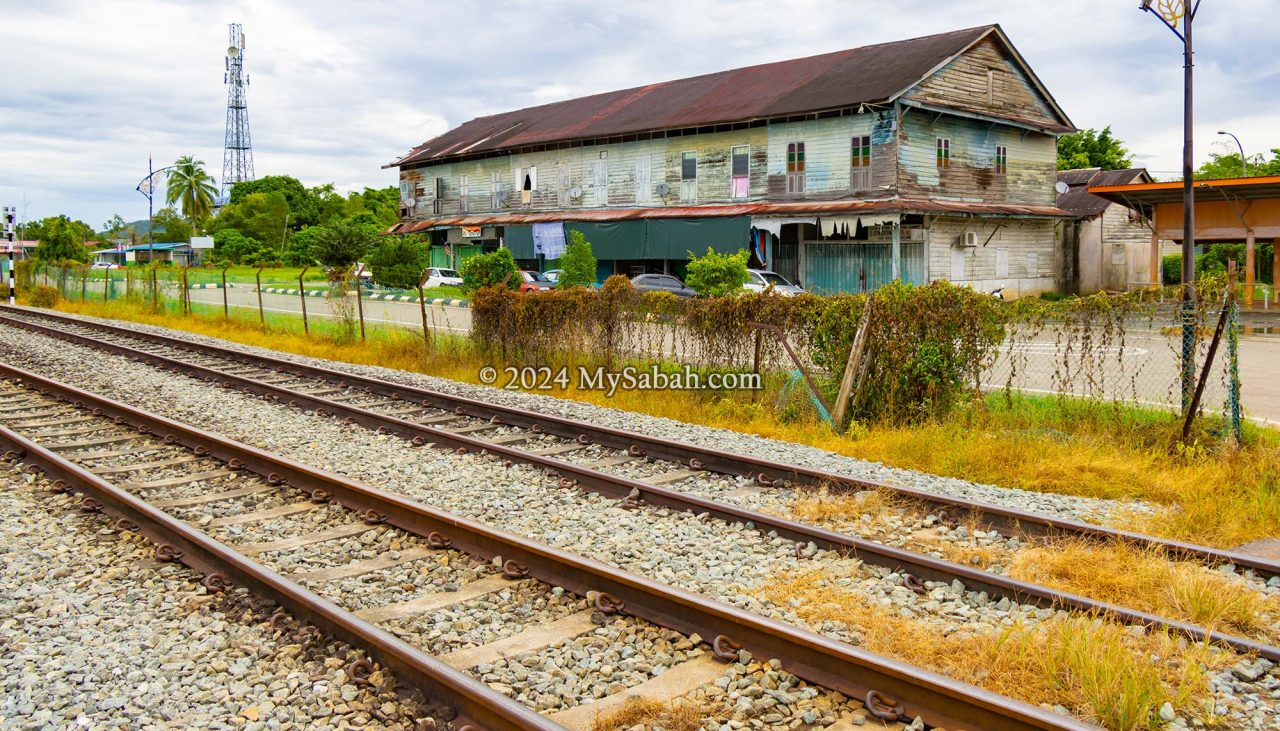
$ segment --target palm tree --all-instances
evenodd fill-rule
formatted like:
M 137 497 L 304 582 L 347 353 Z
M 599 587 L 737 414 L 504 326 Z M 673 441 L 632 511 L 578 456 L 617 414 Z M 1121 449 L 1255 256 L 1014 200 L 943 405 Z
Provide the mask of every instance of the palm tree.
M 180 202 L 181 211 L 195 227 L 197 223 L 208 217 L 212 210 L 216 190 L 213 179 L 204 171 L 204 162 L 187 155 L 178 159 L 167 177 L 166 203 L 170 205 Z

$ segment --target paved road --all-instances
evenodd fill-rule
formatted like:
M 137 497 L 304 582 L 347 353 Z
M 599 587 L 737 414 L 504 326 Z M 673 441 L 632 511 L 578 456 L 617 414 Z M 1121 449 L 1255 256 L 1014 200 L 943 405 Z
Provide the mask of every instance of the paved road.
M 1082 394 L 1104 394 L 1110 397 L 1159 404 L 1177 403 L 1178 361 L 1170 338 L 1153 331 L 1131 333 L 1122 352 L 1115 348 L 1097 363 L 1078 364 L 1070 380 L 1072 392 Z M 1247 334 L 1242 337 L 1239 363 L 1242 386 L 1242 400 L 1250 416 L 1280 425 L 1280 334 Z M 1022 390 L 1052 392 L 1060 385 L 1054 375 L 1064 358 L 1048 334 L 1035 342 L 1018 345 L 1015 385 Z M 421 313 L 417 303 L 364 301 L 366 322 L 421 328 Z M 428 321 L 433 330 L 467 333 L 471 325 L 471 311 L 465 307 L 428 305 Z M 1222 349 L 1207 385 L 1203 402 L 1211 411 L 1221 408 L 1225 398 L 1225 383 L 1220 370 Z M 263 293 L 263 305 L 268 312 L 301 314 L 300 296 Z M 251 288 L 229 288 L 227 298 L 232 307 L 253 310 L 257 308 L 257 293 Z M 307 310 L 310 317 L 336 317 L 327 298 L 307 297 Z M 991 386 L 1004 386 L 1010 365 L 1006 359 L 990 370 L 983 380 Z M 192 301 L 221 306 L 222 290 L 192 290 Z M 672 351 L 671 341 L 664 339 L 664 350 Z
M 365 323 L 389 324 L 417 329 L 421 329 L 421 309 L 417 303 L 391 302 L 364 300 Z M 471 319 L 469 308 L 438 305 L 427 305 L 428 324 L 434 330 L 466 333 L 470 331 Z M 262 294 L 263 307 L 267 312 L 301 314 L 302 305 L 300 295 Z M 258 307 L 257 292 L 252 288 L 233 287 L 226 290 L 228 306 L 255 311 Z M 325 297 L 309 297 L 305 298 L 308 317 L 336 318 L 331 302 Z M 223 302 L 223 289 L 198 289 L 191 292 L 191 301 L 221 307 Z M 350 306 L 355 307 L 354 297 Z

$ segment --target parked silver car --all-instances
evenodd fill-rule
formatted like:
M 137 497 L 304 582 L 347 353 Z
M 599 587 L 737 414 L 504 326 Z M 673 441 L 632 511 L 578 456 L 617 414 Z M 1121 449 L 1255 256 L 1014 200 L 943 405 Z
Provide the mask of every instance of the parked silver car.
M 697 292 L 672 275 L 660 274 L 640 274 L 631 280 L 632 285 L 641 292 L 656 291 L 666 291 L 680 297 L 697 297 Z
M 784 296 L 791 296 L 805 292 L 803 288 L 792 283 L 784 277 L 772 271 L 753 269 L 748 269 L 748 281 L 743 286 L 744 290 L 755 292 L 762 292 L 772 286 L 774 292 Z

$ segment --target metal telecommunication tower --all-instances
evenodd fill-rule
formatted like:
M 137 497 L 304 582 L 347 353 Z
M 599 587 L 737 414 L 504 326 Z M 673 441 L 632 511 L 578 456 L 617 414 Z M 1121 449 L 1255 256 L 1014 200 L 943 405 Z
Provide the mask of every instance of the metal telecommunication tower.
M 240 23 L 229 24 L 229 45 L 226 53 L 224 82 L 228 87 L 224 157 L 222 177 L 221 198 L 226 199 L 234 183 L 254 179 L 251 141 L 245 89 L 249 82 L 248 76 L 243 74 L 244 34 Z

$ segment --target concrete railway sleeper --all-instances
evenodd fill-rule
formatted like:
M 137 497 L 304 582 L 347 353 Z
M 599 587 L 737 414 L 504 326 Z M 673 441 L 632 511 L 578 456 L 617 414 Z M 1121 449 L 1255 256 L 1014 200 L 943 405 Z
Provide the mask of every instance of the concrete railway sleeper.
M 851 536 L 661 486 L 703 472 L 704 466 L 696 461 L 673 472 L 659 472 L 650 478 L 632 479 L 604 471 L 601 464 L 638 459 L 643 448 L 634 447 L 622 455 L 584 465 L 556 458 L 595 446 L 589 434 L 530 452 L 526 442 L 539 436 L 539 425 L 495 439 L 469 436 L 476 424 L 469 424 L 466 431 L 440 426 L 465 421 L 465 407 L 457 407 L 453 413 L 439 414 L 441 405 L 424 406 L 425 399 L 414 405 L 412 389 L 395 390 L 387 400 L 410 415 L 371 410 L 353 400 L 378 398 L 344 381 L 336 382 L 342 389 L 355 393 L 342 401 L 315 395 L 317 388 L 309 369 L 271 368 L 270 374 L 295 373 L 300 383 L 266 383 L 247 374 L 232 374 L 225 362 L 238 352 L 193 362 L 184 346 L 163 351 L 141 350 L 117 341 L 103 344 L 112 351 L 207 380 L 237 387 L 279 403 L 284 403 L 402 437 L 420 445 L 429 443 L 452 449 L 488 454 L 495 458 L 537 465 L 559 476 L 563 484 L 591 490 L 622 501 L 622 507 L 633 510 L 649 505 L 688 511 L 731 522 L 749 523 L 762 532 L 772 532 L 797 542 L 797 551 L 808 545 L 850 554 L 866 562 L 904 574 L 904 585 L 919 592 L 924 581 L 961 582 L 971 591 L 982 591 L 1014 602 L 1107 616 L 1119 622 L 1169 630 L 1198 641 L 1205 639 L 1272 660 L 1280 660 L 1280 648 L 1269 643 L 1205 628 L 1192 624 L 1054 589 L 880 543 Z M 93 345 L 101 343 L 96 339 L 72 333 L 69 337 Z M 485 424 L 503 423 L 504 416 L 494 415 Z
M 41 423 L 34 427 L 0 427 L 3 455 L 44 471 L 57 489 L 84 493 L 83 509 L 109 513 L 157 543 L 157 559 L 181 561 L 206 574 L 206 586 L 216 592 L 236 583 L 268 598 L 327 633 L 363 649 L 409 682 L 458 710 L 455 728 L 533 729 L 590 728 L 600 711 L 610 711 L 635 693 L 673 700 L 712 685 L 727 673 L 743 688 L 755 681 L 751 656 L 778 661 L 770 667 L 813 684 L 804 697 L 828 699 L 828 707 L 847 712 L 855 702 L 874 718 L 905 721 L 918 717 L 931 727 L 958 729 L 1089 728 L 1080 722 L 677 589 L 405 499 L 19 369 L 3 366 L 3 395 L 27 395 L 1 420 L 8 424 Z M 549 664 L 620 647 L 640 654 L 661 646 L 671 667 L 658 674 L 606 674 L 593 698 L 556 704 L 555 699 L 521 697 L 522 704 L 498 691 L 507 675 L 523 672 L 518 659 L 550 655 Z M 538 609 L 536 615 L 491 641 L 419 648 L 402 637 L 422 637 L 412 626 L 388 624 L 497 594 L 504 606 L 512 595 Z M 384 570 L 388 581 L 415 560 L 454 577 L 454 591 L 407 592 L 394 600 L 352 588 Z M 90 445 L 60 450 L 67 437 L 41 434 L 62 431 L 54 415 L 97 427 L 100 434 L 137 437 L 133 453 Z M 115 484 L 94 472 L 101 465 L 121 467 L 123 461 L 135 465 Z M 352 679 L 365 679 L 375 669 L 367 660 L 347 667 Z M 714 712 L 713 704 L 700 697 L 701 710 Z
M 545 413 L 532 412 L 472 398 L 377 379 L 317 366 L 38 310 L 0 305 L 0 322 L 103 349 L 168 365 L 189 365 L 199 369 L 198 375 L 226 381 L 229 375 L 264 385 L 293 384 L 295 390 L 308 380 L 308 395 L 344 403 L 365 397 L 364 409 L 407 418 L 419 424 L 451 424 L 453 433 L 481 433 L 501 427 L 514 432 L 490 441 L 496 445 L 517 445 L 555 437 L 570 443 L 559 446 L 542 445 L 544 454 L 568 454 L 592 446 L 626 456 L 675 463 L 675 467 L 746 478 L 763 488 L 788 486 L 850 492 L 882 490 L 914 502 L 939 515 L 945 521 L 971 521 L 1004 534 L 1037 537 L 1068 536 L 1100 541 L 1120 541 L 1211 565 L 1232 565 L 1255 572 L 1264 579 L 1280 575 L 1280 562 L 1248 554 L 1176 541 L 880 482 L 683 443 Z M 55 328 L 35 320 L 56 322 Z M 300 400 L 303 408 L 316 408 Z

